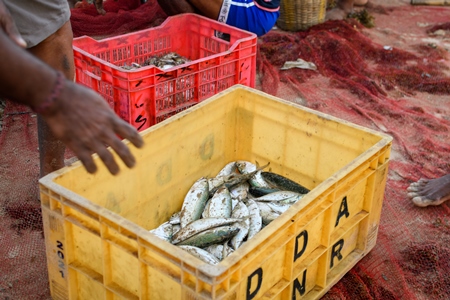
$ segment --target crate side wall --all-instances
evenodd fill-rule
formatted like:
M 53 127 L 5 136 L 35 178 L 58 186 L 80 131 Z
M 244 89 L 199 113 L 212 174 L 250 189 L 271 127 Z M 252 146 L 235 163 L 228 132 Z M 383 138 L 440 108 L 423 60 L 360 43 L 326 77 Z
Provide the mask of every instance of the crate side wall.
M 58 273 L 57 238 L 69 246 L 64 263 L 69 265 L 70 282 L 53 286 L 52 295 L 58 287 L 64 290 L 68 285 L 70 295 L 75 295 L 80 283 L 85 283 L 98 295 L 146 299 L 150 291 L 163 296 L 163 290 L 156 291 L 153 287 L 160 280 L 168 283 L 176 294 L 188 297 L 198 294 L 200 299 L 245 299 L 249 294 L 274 299 L 288 295 L 315 299 L 326 291 L 374 246 L 383 196 L 390 145 L 378 146 L 383 137 L 354 126 L 247 88 L 238 87 L 222 93 L 142 133 L 147 145 L 144 149 L 132 149 L 139 164 L 128 171 L 120 161 L 122 172 L 119 176 L 111 176 L 102 164 L 98 173 L 88 175 L 79 163 L 56 172 L 50 189 L 41 185 L 43 207 L 59 220 L 54 226 L 64 225 L 64 231 L 48 233 L 49 221 L 46 226 L 46 239 L 50 278 L 57 278 Z M 183 198 L 195 179 L 205 176 L 214 176 L 226 163 L 240 159 L 270 164 L 272 170 L 300 182 L 310 189 L 321 186 L 308 204 L 298 203 L 288 211 L 289 217 L 279 218 L 267 226 L 266 232 L 256 237 L 216 270 L 192 262 L 182 250 L 170 247 L 166 242 L 150 240 L 140 227 L 126 225 L 131 222 L 147 230 L 156 227 L 181 208 Z M 82 239 L 90 243 L 96 263 L 89 265 L 81 250 L 74 251 L 74 241 Z M 119 277 L 125 276 L 119 257 L 125 257 L 132 265 L 130 279 L 134 284 L 123 284 Z M 332 157 L 322 160 L 321 147 L 333 149 L 327 154 Z M 357 203 L 343 204 L 346 194 L 352 195 L 347 199 L 357 199 Z M 333 157 L 337 166 L 321 166 L 325 162 L 333 162 Z M 101 247 L 94 248 L 101 236 Z M 345 210 L 347 205 L 350 213 L 348 217 Z M 340 218 L 339 227 L 335 223 Z

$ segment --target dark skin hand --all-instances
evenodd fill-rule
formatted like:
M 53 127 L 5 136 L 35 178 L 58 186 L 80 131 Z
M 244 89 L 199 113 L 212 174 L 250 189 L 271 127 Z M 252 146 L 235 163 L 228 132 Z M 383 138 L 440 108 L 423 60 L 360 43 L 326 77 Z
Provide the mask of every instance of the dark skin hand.
M 135 160 L 129 149 L 117 135 L 128 140 L 137 147 L 143 147 L 143 140 L 136 129 L 118 117 L 101 96 L 92 90 L 65 79 L 60 94 L 45 112 L 41 114 L 53 133 L 73 151 L 83 164 L 88 172 L 94 173 L 97 169 L 91 154 L 97 153 L 111 173 L 116 175 L 119 171 L 119 167 L 107 147 L 110 146 L 129 168 L 135 166 Z M 14 26 L 8 12 L 0 0 L 0 55 L 2 59 L 0 63 L 0 95 L 14 101 L 34 107 L 44 104 L 54 88 L 57 76 L 56 71 L 23 49 Z
M 70 81 L 65 81 L 65 85 L 63 89 L 60 98 L 64 101 L 57 101 L 50 112 L 42 115 L 44 119 L 53 132 L 55 136 L 73 150 L 76 155 L 90 173 L 94 173 L 97 169 L 91 154 L 96 152 L 112 174 L 118 174 L 119 168 L 111 152 L 107 149 L 107 145 L 111 146 L 123 161 L 127 167 L 132 168 L 135 164 L 135 160 L 129 149 L 117 136 L 126 137 L 135 147 L 142 147 L 143 143 L 141 136 L 137 133 L 136 129 L 118 117 L 116 115 L 101 96 L 92 90 L 84 88 Z

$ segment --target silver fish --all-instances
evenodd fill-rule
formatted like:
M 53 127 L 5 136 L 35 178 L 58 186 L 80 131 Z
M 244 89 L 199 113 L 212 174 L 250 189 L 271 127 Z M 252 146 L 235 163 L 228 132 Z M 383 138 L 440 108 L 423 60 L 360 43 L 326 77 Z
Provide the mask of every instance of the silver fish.
M 240 201 L 232 197 L 232 211 Z
M 232 198 L 240 200 L 244 199 L 248 197 L 248 193 L 250 185 L 249 186 L 248 182 L 243 182 L 241 183 L 236 185 L 230 188 L 230 193 L 232 197 Z
M 180 214 L 181 216 L 181 211 L 179 211 L 175 213 L 170 217 L 169 222 L 170 224 L 175 225 L 179 224 L 181 223 Z
M 222 244 L 216 244 L 208 246 L 203 250 L 205 250 L 215 256 L 219 261 L 223 260 L 224 245 Z
M 303 186 L 281 175 L 275 173 L 269 172 L 261 172 L 261 175 L 267 183 L 274 188 L 276 188 L 282 190 L 296 192 L 302 194 L 307 194 L 310 190 Z
M 239 172 L 237 168 L 236 163 L 235 161 L 231 162 L 230 162 L 223 167 L 218 173 L 216 176 L 217 177 L 221 177 L 226 176 L 232 174 L 236 174 Z
M 256 201 L 263 202 L 276 202 L 286 204 L 292 204 L 296 202 L 304 197 L 304 194 L 300 194 L 295 192 L 285 191 L 280 191 L 272 193 L 253 199 Z
M 173 233 L 174 236 L 181 228 L 181 225 L 179 224 L 174 224 L 176 225 L 172 225 Z
M 202 218 L 207 218 L 211 217 L 209 215 L 209 208 L 211 203 L 210 198 L 209 201 L 208 199 L 204 209 L 202 213 Z
M 248 223 L 244 221 L 241 221 L 233 225 L 239 228 L 239 232 L 231 238 L 230 242 L 231 246 L 234 250 L 237 250 L 242 244 L 244 240 L 247 236 L 249 232 L 249 220 Z
M 213 195 L 218 188 L 222 187 L 227 179 L 231 174 L 228 175 L 218 176 L 210 178 L 208 178 L 209 189 L 210 195 Z
M 205 207 L 207 201 L 209 197 L 209 191 L 208 182 L 206 178 L 202 177 L 195 182 L 191 187 L 184 199 L 181 211 L 180 219 L 180 223 L 182 228 L 191 222 L 196 220 L 200 218 Z
M 243 202 L 239 202 L 233 210 L 232 215 L 233 219 L 234 218 L 242 220 L 237 223 L 233 226 L 237 226 L 240 230 L 236 235 L 231 238 L 230 243 L 233 249 L 236 250 L 239 248 L 248 234 L 250 224 L 249 215 L 249 211 L 247 207 Z
M 230 193 L 228 189 L 224 186 L 223 186 L 217 190 L 209 201 L 208 210 L 209 210 L 208 215 L 210 217 L 227 218 L 231 217 L 232 206 L 232 202 Z
M 184 245 L 180 245 L 179 247 L 184 250 L 188 252 L 201 260 L 207 263 L 213 264 L 214 265 L 219 263 L 220 262 L 216 257 L 205 250 L 202 249 L 194 246 Z
M 228 242 L 225 242 L 223 245 L 223 259 L 224 259 L 234 252 L 234 249 L 228 245 Z
M 156 228 L 148 231 L 154 234 L 160 238 L 169 242 L 171 242 L 173 235 L 173 226 L 169 222 L 165 222 Z
M 259 172 L 268 166 L 269 166 L 270 163 L 267 164 L 261 167 L 259 167 L 255 170 L 251 172 L 244 174 L 233 174 L 226 176 L 221 177 L 219 178 L 215 178 L 222 180 L 224 185 L 229 189 L 241 183 L 251 179 L 257 172 Z M 211 189 L 210 188 L 210 193 L 214 193 L 221 185 L 218 186 Z
M 270 224 L 273 220 L 279 216 L 280 214 L 275 212 L 264 202 L 257 202 L 257 204 L 259 208 L 262 221 L 263 224 L 266 225 Z
M 256 198 L 259 197 L 275 192 L 281 191 L 280 189 L 272 188 L 262 188 L 258 187 L 250 186 L 248 191 L 252 196 Z
M 221 243 L 231 238 L 240 231 L 238 227 L 226 225 L 206 230 L 199 233 L 177 244 L 178 245 L 188 245 L 195 246 L 200 248 L 204 248 L 211 245 Z
M 281 204 L 278 202 L 265 202 L 275 213 L 281 214 L 285 212 L 286 210 L 290 208 L 292 204 Z M 264 203 L 263 202 L 259 202 L 262 203 Z
M 215 228 L 220 226 L 229 225 L 238 222 L 242 220 L 241 218 L 216 218 L 213 217 L 209 218 L 205 218 L 196 220 L 190 223 L 178 231 L 176 235 L 175 233 L 172 238 L 172 243 L 175 244 L 179 243 L 197 234 L 206 230 Z
M 250 199 L 248 199 L 244 201 L 249 211 L 250 220 L 249 229 L 247 237 L 247 240 L 251 239 L 254 236 L 261 230 L 262 222 L 262 217 L 261 217 L 259 208 L 257 204 L 254 200 Z
M 245 220 L 248 224 L 249 220 L 249 211 L 247 205 L 243 202 L 239 201 L 236 205 L 232 212 L 231 217 L 237 219 L 241 220 L 239 221 L 243 221 Z
M 249 174 L 254 173 L 254 175 L 248 179 L 250 185 L 257 187 L 264 188 L 269 188 L 270 186 L 269 185 L 264 179 L 261 175 L 261 171 L 262 171 L 258 166 L 250 162 L 241 160 L 236 162 L 236 165 L 241 174 Z

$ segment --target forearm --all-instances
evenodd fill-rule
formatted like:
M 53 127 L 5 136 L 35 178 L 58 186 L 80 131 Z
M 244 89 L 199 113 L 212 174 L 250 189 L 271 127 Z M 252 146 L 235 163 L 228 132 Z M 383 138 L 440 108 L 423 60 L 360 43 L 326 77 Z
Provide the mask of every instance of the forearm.
M 16 102 L 35 107 L 44 102 L 51 93 L 56 81 L 56 71 L 43 62 L 33 56 L 24 49 L 18 46 L 0 29 L 0 55 L 1 59 L 0 68 L 0 96 L 4 97 Z

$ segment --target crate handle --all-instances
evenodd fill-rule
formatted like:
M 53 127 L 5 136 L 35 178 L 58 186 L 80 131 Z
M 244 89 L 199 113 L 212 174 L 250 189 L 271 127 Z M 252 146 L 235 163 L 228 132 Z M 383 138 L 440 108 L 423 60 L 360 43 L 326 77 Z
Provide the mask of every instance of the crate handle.
M 101 79 L 101 77 L 96 75 L 93 73 L 89 71 L 85 70 L 83 72 L 88 76 L 98 81 L 102 80 Z
M 89 71 L 85 70 L 83 71 L 87 76 L 91 77 L 92 80 L 95 81 L 95 84 L 91 84 L 91 88 L 97 92 L 99 92 L 99 86 L 101 79 L 102 78 Z

